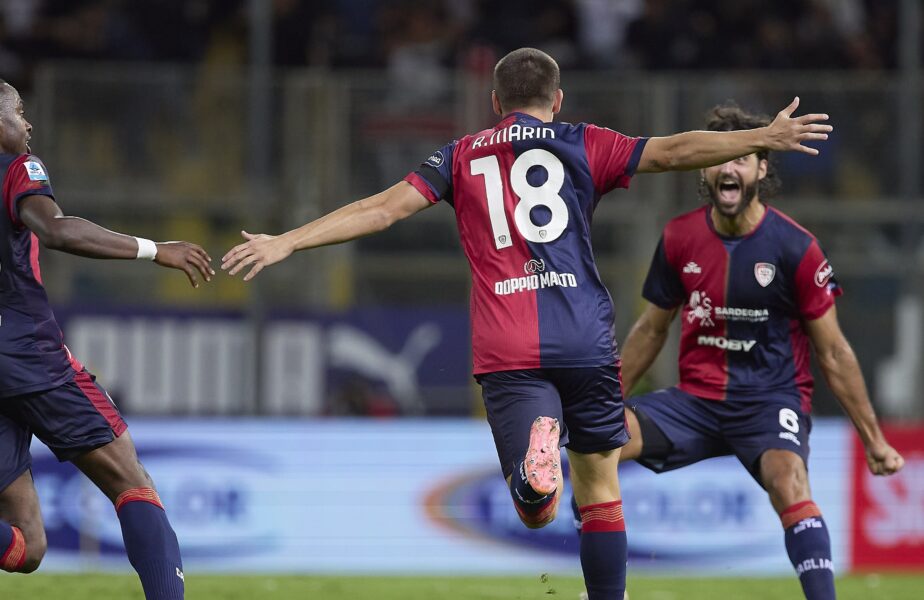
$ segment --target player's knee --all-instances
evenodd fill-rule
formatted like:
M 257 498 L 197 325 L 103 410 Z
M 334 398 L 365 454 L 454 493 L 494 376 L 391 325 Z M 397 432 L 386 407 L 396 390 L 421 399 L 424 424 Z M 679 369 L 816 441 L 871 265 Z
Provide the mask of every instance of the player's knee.
M 809 496 L 808 479 L 800 469 L 790 468 L 773 471 L 765 475 L 763 483 L 769 495 L 781 505 L 791 504 Z

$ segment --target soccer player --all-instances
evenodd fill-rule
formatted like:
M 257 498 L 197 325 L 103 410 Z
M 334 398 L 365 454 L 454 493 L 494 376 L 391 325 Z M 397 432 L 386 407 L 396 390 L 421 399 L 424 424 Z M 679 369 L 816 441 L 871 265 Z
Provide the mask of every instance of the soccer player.
M 198 276 L 208 281 L 214 273 L 205 250 L 188 242 L 158 243 L 109 231 L 87 220 L 63 215 L 55 200 L 45 165 L 31 153 L 28 144 L 32 128 L 24 116 L 23 102 L 14 87 L 0 81 L 0 172 L 2 176 L 2 213 L 0 217 L 0 379 L 0 569 L 28 574 L 38 568 L 47 547 L 39 503 L 31 475 L 30 439 L 34 433 L 61 461 L 71 461 L 112 500 L 121 525 L 127 553 L 148 599 L 175 600 L 184 597 L 184 578 L 178 543 L 150 477 L 140 463 L 125 423 L 106 392 L 66 348 L 41 281 L 38 245 L 91 258 L 143 259 L 184 271 L 195 288 Z
M 829 600 L 835 597 L 829 534 L 820 510 L 812 500 L 807 471 L 813 380 L 809 367 L 809 342 L 814 349 L 823 375 L 862 439 L 871 473 L 889 476 L 903 467 L 903 457 L 886 442 L 877 422 L 856 357 L 839 326 L 834 299 L 843 293 L 816 238 L 786 215 L 763 202 L 779 185 L 766 149 L 701 170 L 701 189 L 706 205 L 671 220 L 662 233 L 642 293 L 648 303 L 623 345 L 622 375 L 625 389 L 630 391 L 663 347 L 671 321 L 680 313 L 681 333 L 678 386 L 632 398 L 626 411 L 631 439 L 621 452 L 620 461 L 634 460 L 657 473 L 680 468 L 711 457 L 733 454 L 767 492 L 784 530 L 785 546 L 808 600 Z M 706 128 L 713 131 L 756 130 L 769 121 L 731 104 L 714 108 Z
M 552 123 L 563 99 L 558 64 L 541 50 L 522 48 L 507 55 L 495 65 L 492 104 L 501 121 L 494 127 L 462 138 L 437 150 L 404 180 L 376 195 L 357 201 L 280 236 L 242 234 L 247 241 L 228 251 L 221 264 L 232 276 L 247 268 L 246 280 L 295 251 L 348 241 L 380 231 L 444 199 L 454 208 L 463 247 L 473 275 L 471 302 L 475 377 L 482 386 L 488 418 L 516 510 L 526 527 L 541 527 L 555 518 L 562 482 L 559 445 L 567 445 L 585 533 L 581 542 L 581 561 L 589 593 L 593 600 L 622 598 L 625 585 L 626 538 L 616 471 L 620 448 L 626 441 L 612 303 L 595 267 L 590 240 L 590 217 L 602 195 L 617 187 L 627 187 L 634 173 L 700 168 L 763 150 L 793 150 L 816 154 L 801 142 L 824 139 L 832 127 L 819 123 L 826 115 L 791 116 L 799 103 L 796 99 L 768 128 L 736 132 L 689 132 L 663 138 L 635 138 L 589 124 Z

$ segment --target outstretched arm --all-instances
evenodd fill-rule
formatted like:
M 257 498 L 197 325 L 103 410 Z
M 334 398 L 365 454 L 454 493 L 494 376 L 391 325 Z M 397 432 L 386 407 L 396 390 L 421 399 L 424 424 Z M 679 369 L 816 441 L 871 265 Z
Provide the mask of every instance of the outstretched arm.
M 136 259 L 139 255 L 139 242 L 135 237 L 111 231 L 85 219 L 64 215 L 57 204 L 51 197 L 43 195 L 30 195 L 19 200 L 18 207 L 19 217 L 23 224 L 32 231 L 43 245 L 48 248 L 86 257 L 101 259 Z M 204 280 L 209 281 L 214 272 L 209 265 L 211 259 L 201 246 L 187 242 L 162 242 L 155 245 L 156 253 L 153 259 L 157 264 L 181 270 L 186 273 L 193 287 L 198 287 L 197 274 Z
M 624 396 L 628 396 L 634 386 L 651 365 L 664 345 L 669 329 L 670 324 L 676 315 L 677 309 L 666 310 L 649 303 L 643 313 L 632 327 L 622 348 L 622 366 L 621 370 Z
M 805 141 L 826 140 L 833 127 L 817 122 L 828 120 L 827 114 L 808 114 L 793 119 L 792 115 L 800 104 L 797 96 L 790 105 L 781 111 L 770 125 L 755 129 L 723 132 L 705 131 L 692 131 L 665 137 L 650 138 L 644 148 L 636 172 L 643 173 L 697 169 L 722 164 L 733 159 L 760 151 L 797 151 L 817 156 L 819 150 L 802 145 Z
M 278 236 L 242 232 L 246 242 L 232 248 L 222 259 L 221 270 L 228 270 L 229 275 L 235 275 L 248 266 L 253 265 L 243 279 L 248 282 L 265 267 L 281 261 L 296 251 L 345 242 L 385 230 L 396 222 L 432 206 L 431 202 L 410 184 L 402 181 L 380 193 L 348 204 L 316 220 Z
M 902 456 L 888 444 L 878 424 L 856 356 L 841 330 L 836 315 L 836 309 L 833 305 L 822 317 L 805 323 L 808 332 L 816 352 L 821 370 L 830 388 L 853 423 L 865 447 L 869 470 L 875 475 L 890 475 L 901 469 L 904 463 Z

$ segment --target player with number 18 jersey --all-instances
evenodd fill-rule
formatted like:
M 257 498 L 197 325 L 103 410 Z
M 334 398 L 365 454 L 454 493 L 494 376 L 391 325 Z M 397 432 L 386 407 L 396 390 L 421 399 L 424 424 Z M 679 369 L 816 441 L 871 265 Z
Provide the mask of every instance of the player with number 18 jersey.
M 563 482 L 559 446 L 568 447 L 574 488 L 582 518 L 581 561 L 590 600 L 622 600 L 625 584 L 626 534 L 616 470 L 620 448 L 628 441 L 615 339 L 612 301 L 595 267 L 590 236 L 592 216 L 601 196 L 616 188 L 627 188 L 634 173 L 690 169 L 721 163 L 764 148 L 807 151 L 800 142 L 831 127 L 814 124 L 823 114 L 791 118 L 798 101 L 783 111 L 773 125 L 757 132 L 689 132 L 661 138 L 635 138 L 589 124 L 554 123 L 563 101 L 558 65 L 547 53 L 523 47 L 502 58 L 495 67 L 492 107 L 502 120 L 493 127 L 444 146 L 395 186 L 278 236 L 242 234 L 247 239 L 224 255 L 222 268 L 233 275 L 247 268 L 246 280 L 299 250 L 348 241 L 380 231 L 445 199 L 454 208 L 461 240 L 472 274 L 471 313 L 475 377 L 481 385 L 487 417 L 515 509 L 526 527 L 541 528 L 555 519 Z
M 589 367 L 615 364 L 617 359 L 612 302 L 593 260 L 590 232 L 593 213 L 602 195 L 617 187 L 628 188 L 646 141 L 588 124 L 548 123 L 515 111 L 493 128 L 462 138 L 439 149 L 405 179 L 433 203 L 446 199 L 455 209 L 461 241 L 472 272 L 471 315 L 472 320 L 474 370 L 476 374 L 517 369 Z

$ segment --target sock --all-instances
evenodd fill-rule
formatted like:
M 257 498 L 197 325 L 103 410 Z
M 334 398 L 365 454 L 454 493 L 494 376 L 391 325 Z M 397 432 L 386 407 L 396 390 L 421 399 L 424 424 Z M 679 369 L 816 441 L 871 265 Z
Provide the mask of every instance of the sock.
M 627 540 L 621 500 L 579 507 L 582 524 L 580 554 L 588 600 L 623 600 L 626 584 L 627 550 Z
M 10 572 L 15 572 L 19 571 L 25 562 L 26 554 L 26 547 L 23 535 L 19 529 L 0 520 L 0 569 Z
M 546 521 L 554 509 L 557 491 L 544 495 L 537 493 L 529 484 L 526 475 L 523 460 L 511 477 L 510 488 L 516 510 L 524 521 L 537 525 Z
M 832 600 L 836 598 L 830 539 L 827 527 L 816 504 L 810 500 L 794 504 L 780 513 L 781 521 L 785 531 L 785 545 L 791 562 L 795 568 L 807 600 Z
M 573 524 L 575 528 L 578 535 L 581 536 L 582 526 L 582 520 L 580 510 L 576 498 L 572 494 L 571 501 L 571 507 L 573 515 Z
M 119 495 L 116 501 L 115 506 L 121 525 L 126 551 L 130 562 L 138 574 L 147 600 L 182 600 L 184 596 L 184 576 L 178 541 L 156 492 L 150 488 L 133 488 Z

